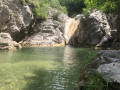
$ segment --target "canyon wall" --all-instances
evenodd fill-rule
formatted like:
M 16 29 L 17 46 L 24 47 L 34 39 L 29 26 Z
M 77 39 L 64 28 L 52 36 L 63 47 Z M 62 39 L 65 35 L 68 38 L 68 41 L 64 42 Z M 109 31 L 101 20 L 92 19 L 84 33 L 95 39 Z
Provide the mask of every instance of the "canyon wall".
M 64 29 L 64 24 L 65 20 L 69 17 L 66 14 L 62 13 L 57 16 L 55 16 L 55 13 L 59 13 L 59 10 L 55 9 L 56 8 L 49 7 L 48 12 L 48 18 L 44 21 L 42 21 L 34 17 L 32 10 L 31 11 L 32 6 L 30 5 L 23 5 L 21 1 L 22 0 L 1 0 L 0 3 L 0 34 L 5 34 L 10 36 L 12 41 L 16 41 L 14 42 L 19 43 L 26 46 L 38 46 L 45 45 L 49 46 L 58 45 L 64 45 L 64 35 L 63 37 Z M 4 46 L 4 42 L 1 41 L 0 47 L 2 47 L 2 49 L 7 46 Z M 5 37 L 0 37 L 1 40 L 5 39 L 3 38 Z M 8 43 L 7 45 L 9 45 Z
M 48 16 L 48 17 L 45 21 L 41 23 L 37 23 L 36 25 L 37 26 L 33 28 L 33 30 L 35 33 L 30 36 L 26 37 L 21 41 L 22 45 L 27 46 L 37 46 L 35 45 L 40 46 L 61 46 L 65 45 L 63 33 L 64 33 L 64 26 L 65 22 L 64 24 L 65 20 L 69 17 L 65 14 L 61 14 L 56 17 L 59 19 L 54 19 L 54 13 L 57 12 L 58 12 L 58 10 L 54 8 L 49 7 Z
M 75 24 L 73 20 L 72 23 L 71 22 L 68 18 L 68 21 L 72 24 L 69 24 L 67 21 L 66 24 L 67 24 L 65 29 L 67 31 L 66 29 L 68 29 L 68 31 L 70 31 L 72 30 L 74 33 L 71 34 L 70 32 L 68 32 L 70 35 L 66 35 L 69 36 L 69 44 L 75 46 L 88 46 L 105 47 L 111 47 L 116 37 L 117 31 L 114 24 L 115 22 L 115 18 L 111 17 L 113 16 L 107 15 L 99 11 L 94 11 L 89 13 L 88 13 L 84 15 L 78 15 L 74 18 L 78 23 L 78 25 L 76 25 L 76 22 Z M 72 28 L 75 26 L 77 26 L 77 28 Z M 66 38 L 66 36 L 64 37 Z

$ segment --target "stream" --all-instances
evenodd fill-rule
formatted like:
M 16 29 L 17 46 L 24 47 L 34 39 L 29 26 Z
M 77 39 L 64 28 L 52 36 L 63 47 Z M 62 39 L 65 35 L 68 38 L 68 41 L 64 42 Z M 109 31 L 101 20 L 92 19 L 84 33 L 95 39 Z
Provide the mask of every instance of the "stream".
M 25 47 L 21 49 L 17 50 L 10 51 L 6 50 L 1 50 L 0 53 L 0 90 L 74 90 L 74 88 L 78 83 L 79 78 L 80 74 L 80 70 L 89 60 L 95 56 L 98 51 L 90 48 L 80 48 L 68 46 L 64 47 Z

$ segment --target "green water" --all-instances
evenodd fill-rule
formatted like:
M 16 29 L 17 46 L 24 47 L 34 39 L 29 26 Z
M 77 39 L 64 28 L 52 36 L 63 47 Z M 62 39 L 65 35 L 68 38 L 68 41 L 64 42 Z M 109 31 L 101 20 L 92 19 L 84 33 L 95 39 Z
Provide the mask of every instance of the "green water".
M 97 51 L 93 49 L 87 48 L 78 48 L 70 47 L 66 46 L 68 47 L 49 47 L 29 48 L 24 48 L 19 50 L 11 51 L 5 50 L 7 51 L 0 51 L 0 90 L 74 90 L 74 88 L 78 82 L 80 74 L 80 70 L 88 60 L 95 56 Z

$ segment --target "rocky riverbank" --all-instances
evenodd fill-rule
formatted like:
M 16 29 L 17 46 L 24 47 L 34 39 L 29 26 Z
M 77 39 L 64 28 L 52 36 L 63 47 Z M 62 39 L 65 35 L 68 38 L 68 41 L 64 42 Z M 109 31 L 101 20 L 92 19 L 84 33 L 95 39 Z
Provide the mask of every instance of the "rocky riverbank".
M 99 11 L 93 10 L 95 11 L 89 12 L 85 13 L 87 14 L 82 15 L 78 15 L 74 18 L 78 20 L 79 20 L 79 25 L 76 31 L 71 38 L 70 43 L 71 45 L 76 46 L 88 46 L 103 47 L 111 47 L 113 42 L 114 42 L 115 38 L 116 38 L 116 34 L 117 30 L 114 23 L 115 23 L 115 17 L 114 17 L 111 15 L 106 15 L 106 14 Z
M 120 88 L 120 75 L 119 77 L 120 73 L 120 51 L 118 50 L 101 50 L 98 55 L 97 58 L 94 59 L 81 70 L 81 74 L 82 73 L 79 80 L 79 86 L 75 89 L 78 90 L 86 90 L 88 88 L 92 88 L 89 90 L 97 90 L 95 89 L 100 90 L 98 89 L 103 90 L 107 90 L 105 89 L 112 90 L 119 90 Z
M 22 46 L 18 43 L 15 41 L 13 41 L 13 40 L 10 35 L 11 34 L 5 33 L 0 33 L 0 49 L 4 50 L 5 49 L 13 50 L 18 48 L 22 48 Z

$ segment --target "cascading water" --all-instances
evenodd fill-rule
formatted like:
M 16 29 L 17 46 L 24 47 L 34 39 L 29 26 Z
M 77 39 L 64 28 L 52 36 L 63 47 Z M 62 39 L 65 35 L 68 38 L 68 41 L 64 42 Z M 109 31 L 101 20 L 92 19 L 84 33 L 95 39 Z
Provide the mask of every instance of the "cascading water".
M 75 20 L 74 18 L 70 18 L 68 19 L 67 19 L 65 23 L 65 27 L 64 31 L 65 31 L 64 35 L 66 44 L 70 44 L 69 43 L 71 37 L 77 29 L 78 23 L 79 25 L 79 20 Z

